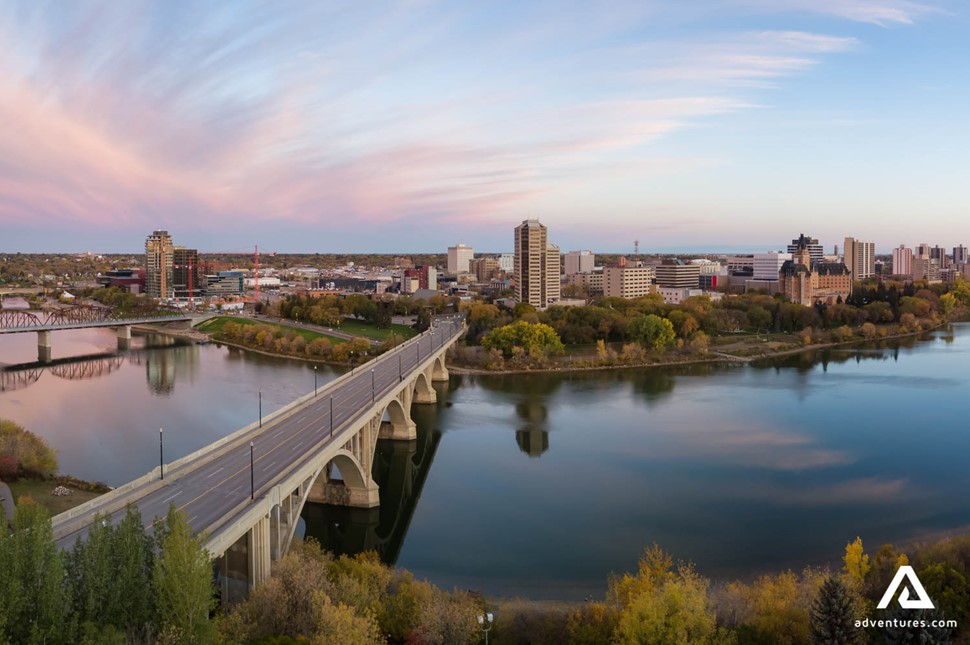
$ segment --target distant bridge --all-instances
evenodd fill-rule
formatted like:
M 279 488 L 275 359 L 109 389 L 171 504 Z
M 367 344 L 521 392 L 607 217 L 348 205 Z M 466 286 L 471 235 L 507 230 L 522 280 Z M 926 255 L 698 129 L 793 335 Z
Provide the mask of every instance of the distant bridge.
M 119 522 L 127 504 L 136 504 L 144 518 L 164 517 L 170 503 L 185 513 L 194 531 L 206 535 L 206 547 L 217 561 L 224 601 L 237 599 L 269 575 L 271 562 L 280 559 L 289 548 L 300 513 L 307 501 L 371 509 L 379 504 L 379 489 L 372 476 L 377 438 L 413 441 L 417 430 L 410 413 L 412 404 L 435 403 L 437 396 L 430 383 L 449 379 L 444 354 L 465 330 L 463 319 L 438 319 L 431 329 L 256 422 L 192 454 L 158 468 L 135 481 L 53 518 L 54 537 L 62 548 L 69 548 L 78 537 L 84 537 L 96 514 L 110 513 Z
M 51 361 L 51 332 L 61 330 L 107 327 L 117 328 L 119 348 L 127 348 L 130 342 L 132 325 L 165 322 L 192 321 L 191 317 L 178 310 L 162 310 L 162 313 L 146 316 L 119 317 L 110 308 L 86 305 L 78 305 L 49 311 L 44 315 L 22 310 L 0 310 L 0 334 L 37 332 L 38 336 L 38 360 L 44 362 Z

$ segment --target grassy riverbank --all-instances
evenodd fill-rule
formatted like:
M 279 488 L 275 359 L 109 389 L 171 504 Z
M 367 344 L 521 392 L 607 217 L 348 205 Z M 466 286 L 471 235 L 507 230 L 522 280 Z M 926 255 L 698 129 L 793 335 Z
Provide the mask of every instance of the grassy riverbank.
M 292 332 L 308 343 L 319 338 L 325 338 L 333 345 L 345 343 L 346 339 L 331 335 L 318 331 L 262 320 L 254 320 L 246 317 L 218 316 L 202 323 L 196 329 L 213 336 L 217 336 L 224 332 L 225 326 L 230 323 L 242 326 L 265 326 L 287 333 Z
M 743 363 L 798 354 L 820 350 L 919 336 L 949 324 L 943 321 L 934 326 L 901 332 L 898 325 L 877 326 L 877 334 L 868 337 L 852 334 L 837 340 L 822 342 L 823 334 L 807 336 L 789 333 L 768 333 L 713 337 L 708 346 L 699 351 L 688 347 L 673 347 L 658 351 L 635 353 L 633 359 L 625 359 L 627 346 L 621 343 L 604 344 L 605 352 L 596 353 L 595 346 L 566 346 L 563 355 L 546 357 L 544 362 L 513 367 L 489 368 L 484 350 L 480 347 L 462 347 L 451 355 L 449 369 L 456 373 L 473 374 L 508 374 L 546 372 L 574 372 L 673 366 L 706 363 Z
M 28 497 L 48 510 L 52 516 L 71 509 L 108 492 L 110 488 L 102 484 L 83 481 L 69 476 L 58 476 L 48 479 L 22 478 L 8 484 L 13 494 L 15 501 L 23 497 Z M 71 491 L 70 495 L 57 496 L 52 493 L 57 487 L 62 487 Z
M 390 329 L 380 329 L 368 323 L 348 318 L 344 318 L 339 327 L 340 331 L 346 333 L 367 338 L 378 341 L 385 341 L 392 335 L 399 336 L 406 340 L 416 336 L 419 332 L 415 329 L 409 326 L 398 324 L 391 324 Z

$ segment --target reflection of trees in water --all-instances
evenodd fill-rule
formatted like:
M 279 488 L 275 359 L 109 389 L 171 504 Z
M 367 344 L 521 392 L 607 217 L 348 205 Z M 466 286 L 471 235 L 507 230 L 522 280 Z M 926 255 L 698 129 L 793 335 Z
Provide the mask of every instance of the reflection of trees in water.
M 413 442 L 378 440 L 372 473 L 380 491 L 380 506 L 372 509 L 358 509 L 346 507 L 307 503 L 302 514 L 305 524 L 305 536 L 317 539 L 325 549 L 337 554 L 354 554 L 369 550 L 376 551 L 385 564 L 394 564 L 398 557 L 432 463 L 442 436 L 435 428 L 437 407 L 416 405 L 412 409 L 412 418 L 417 425 L 417 439 Z M 438 389 L 439 405 L 443 394 Z

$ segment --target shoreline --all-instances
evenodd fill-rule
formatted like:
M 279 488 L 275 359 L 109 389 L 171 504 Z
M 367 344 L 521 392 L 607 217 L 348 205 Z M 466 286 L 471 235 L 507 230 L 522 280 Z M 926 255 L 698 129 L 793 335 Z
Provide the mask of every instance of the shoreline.
M 237 343 L 209 337 L 209 343 L 227 346 L 264 355 L 269 357 L 290 359 L 310 363 L 316 363 L 336 367 L 343 367 L 349 369 L 355 368 L 366 363 L 354 364 L 331 361 L 318 358 L 314 358 L 292 354 L 281 354 L 247 346 Z
M 812 351 L 854 345 L 862 343 L 873 342 L 920 336 L 939 329 L 944 326 L 952 323 L 948 321 L 932 327 L 915 332 L 900 333 L 874 339 L 856 338 L 841 342 L 822 343 L 787 349 L 775 352 L 751 356 L 734 356 L 726 353 L 711 351 L 702 357 L 688 357 L 683 360 L 664 360 L 656 362 L 612 365 L 577 366 L 560 366 L 510 370 L 491 370 L 469 367 L 454 363 L 448 365 L 449 371 L 457 374 L 468 375 L 497 375 L 555 373 L 568 373 L 680 366 L 704 364 L 708 363 L 745 364 Z

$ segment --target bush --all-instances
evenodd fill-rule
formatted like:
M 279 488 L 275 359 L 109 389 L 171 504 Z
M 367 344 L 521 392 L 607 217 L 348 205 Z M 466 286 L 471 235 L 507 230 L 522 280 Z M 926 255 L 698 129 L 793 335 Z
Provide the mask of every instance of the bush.
M 45 440 L 24 429 L 12 421 L 0 419 L 0 461 L 0 477 L 11 477 L 7 473 L 14 470 L 16 476 L 26 476 L 53 477 L 57 471 L 57 460 L 54 452 L 48 445 Z

